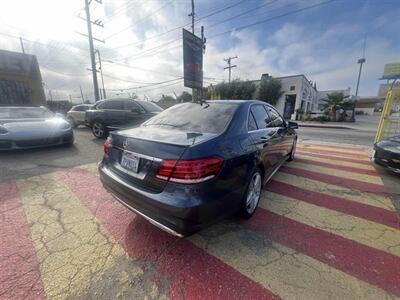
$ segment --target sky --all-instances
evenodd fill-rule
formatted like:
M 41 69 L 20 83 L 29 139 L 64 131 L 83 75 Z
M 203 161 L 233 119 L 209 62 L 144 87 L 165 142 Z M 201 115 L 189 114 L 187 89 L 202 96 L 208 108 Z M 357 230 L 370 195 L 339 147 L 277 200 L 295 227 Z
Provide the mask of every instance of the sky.
M 224 57 L 239 56 L 233 62 L 237 67 L 232 70 L 232 77 L 244 80 L 258 80 L 264 72 L 276 77 L 300 74 L 317 83 L 318 90 L 344 89 L 349 88 L 354 95 L 359 66 L 356 61 L 363 56 L 363 46 L 365 41 L 365 58 L 359 91 L 359 96 L 373 96 L 377 94 L 385 63 L 400 62 L 400 41 L 399 37 L 400 21 L 400 0 L 217 0 L 195 0 L 195 34 L 200 35 L 201 26 L 205 27 L 206 47 L 204 58 L 204 86 L 229 80 Z M 95 47 L 100 52 L 107 97 L 126 96 L 135 93 L 142 99 L 159 100 L 163 94 L 171 95 L 191 90 L 183 86 L 182 28 L 190 29 L 191 0 L 104 0 L 100 3 L 93 0 L 90 6 L 91 20 L 101 20 L 105 27 L 93 26 L 94 37 L 104 42 L 95 41 Z M 94 99 L 87 37 L 81 35 L 87 33 L 83 0 L 0 0 L 0 49 L 21 51 L 19 37 L 22 37 L 26 53 L 37 55 L 47 96 L 50 89 L 54 100 L 66 100 L 70 96 L 75 103 L 80 101 L 80 85 L 86 99 Z

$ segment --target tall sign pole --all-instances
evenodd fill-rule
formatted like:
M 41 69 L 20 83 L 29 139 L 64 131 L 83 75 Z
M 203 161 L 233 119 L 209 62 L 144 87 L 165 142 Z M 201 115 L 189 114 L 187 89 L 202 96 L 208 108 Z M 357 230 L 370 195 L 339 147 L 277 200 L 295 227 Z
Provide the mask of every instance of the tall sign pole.
M 85 0 L 85 5 L 86 17 L 87 27 L 88 33 L 89 47 L 91 62 L 94 92 L 95 100 L 96 101 L 100 100 L 98 84 L 97 77 L 95 55 L 93 41 L 91 22 L 90 15 L 90 7 L 89 0 Z
M 190 14 L 189 15 L 191 18 L 192 24 L 191 26 L 193 36 L 195 33 L 195 29 L 194 25 L 195 19 L 195 11 L 194 0 L 191 0 L 191 10 L 192 10 Z M 192 88 L 192 102 L 195 102 L 197 98 L 196 91 L 196 89 L 194 88 Z

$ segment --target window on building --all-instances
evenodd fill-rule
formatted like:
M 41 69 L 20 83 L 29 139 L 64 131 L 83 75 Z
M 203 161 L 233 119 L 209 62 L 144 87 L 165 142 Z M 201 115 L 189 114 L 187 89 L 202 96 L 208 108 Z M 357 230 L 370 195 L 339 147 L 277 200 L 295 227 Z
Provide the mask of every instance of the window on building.
M 295 90 L 295 86 L 293 85 L 294 86 L 290 86 L 290 91 L 294 91 Z

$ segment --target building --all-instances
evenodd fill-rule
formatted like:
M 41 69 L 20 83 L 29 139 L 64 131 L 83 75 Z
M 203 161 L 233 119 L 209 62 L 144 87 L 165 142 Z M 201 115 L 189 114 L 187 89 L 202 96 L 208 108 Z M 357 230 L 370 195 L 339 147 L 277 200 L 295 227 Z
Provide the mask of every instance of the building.
M 0 50 L 0 105 L 45 105 L 46 101 L 42 82 L 42 78 L 36 56 L 9 51 Z
M 389 90 L 391 86 L 391 84 L 387 83 L 385 84 L 380 84 L 378 92 L 378 97 L 386 97 L 387 93 Z M 395 91 L 400 92 L 400 82 L 396 83 L 395 83 L 392 90 Z
M 309 81 L 303 73 L 298 75 L 295 75 L 279 77 L 273 77 L 281 82 L 283 94 L 278 101 L 275 106 L 285 119 L 295 119 L 297 110 L 301 108 L 306 113 L 320 114 L 322 111 L 322 100 L 326 98 L 329 93 L 337 92 L 341 92 L 346 96 L 350 95 L 350 88 L 339 90 L 334 90 L 318 91 L 316 83 L 310 80 Z M 261 81 L 261 80 L 267 80 L 273 78 L 267 74 L 263 74 L 260 81 L 254 81 L 258 87 Z

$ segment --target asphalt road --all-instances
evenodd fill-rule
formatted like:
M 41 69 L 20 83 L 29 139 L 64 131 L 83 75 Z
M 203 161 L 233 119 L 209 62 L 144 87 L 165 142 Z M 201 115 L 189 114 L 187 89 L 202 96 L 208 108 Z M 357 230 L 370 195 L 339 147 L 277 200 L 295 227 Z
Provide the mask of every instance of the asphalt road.
M 75 138 L 75 143 L 71 146 L 62 146 L 24 150 L 0 153 L 0 181 L 15 179 L 27 178 L 33 176 L 52 172 L 58 169 L 70 168 L 76 166 L 100 161 L 103 153 L 102 145 L 104 141 L 95 139 L 88 128 L 80 127 L 74 130 Z
M 371 131 L 351 129 L 336 129 L 318 128 L 304 127 L 300 127 L 297 131 L 300 138 L 305 141 L 309 140 L 323 142 L 339 143 L 357 145 L 372 147 L 374 140 L 375 135 L 375 131 Z

